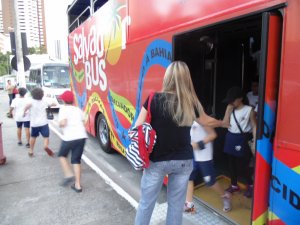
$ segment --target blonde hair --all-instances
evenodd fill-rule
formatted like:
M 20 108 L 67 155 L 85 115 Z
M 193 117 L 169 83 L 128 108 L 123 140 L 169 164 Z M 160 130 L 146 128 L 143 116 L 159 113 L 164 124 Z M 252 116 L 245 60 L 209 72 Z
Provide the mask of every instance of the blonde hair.
M 193 84 L 191 78 L 190 72 L 185 62 L 179 61 L 175 61 L 170 64 L 166 70 L 163 82 L 163 92 L 169 92 L 174 93 L 168 100 L 165 105 L 165 109 L 169 112 L 175 122 L 180 126 L 191 126 L 192 122 L 196 119 L 196 114 L 195 110 L 200 114 L 203 110 L 195 92 Z

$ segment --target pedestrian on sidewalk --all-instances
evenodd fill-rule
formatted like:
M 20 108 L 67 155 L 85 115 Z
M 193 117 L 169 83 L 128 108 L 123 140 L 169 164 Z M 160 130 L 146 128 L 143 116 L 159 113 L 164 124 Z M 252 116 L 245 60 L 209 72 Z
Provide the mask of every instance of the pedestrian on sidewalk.
M 27 104 L 24 110 L 24 117 L 29 109 L 30 113 L 31 132 L 30 145 L 30 151 L 29 149 L 28 154 L 31 158 L 32 157 L 34 153 L 34 148 L 36 140 L 40 133 L 43 137 L 44 139 L 44 149 L 47 153 L 50 156 L 54 156 L 54 154 L 52 150 L 48 148 L 49 144 L 49 134 L 50 134 L 49 130 L 48 121 L 47 117 L 46 110 L 49 106 L 49 104 L 43 99 L 44 93 L 42 89 L 40 88 L 34 88 L 31 92 L 32 99 L 31 100 L 29 104 Z M 56 104 L 51 104 L 54 105 Z
M 75 183 L 70 186 L 74 191 L 78 193 L 82 192 L 81 181 L 80 182 L 81 174 L 81 157 L 83 153 L 85 143 L 87 136 L 84 125 L 84 116 L 83 112 L 79 108 L 72 105 L 74 101 L 74 94 L 70 91 L 66 91 L 59 97 L 66 103 L 60 109 L 58 118 L 59 122 L 59 126 L 61 127 L 63 133 L 61 146 L 58 155 L 62 169 L 63 169 L 64 177 L 63 181 L 61 183 L 62 186 L 66 186 L 74 181 L 74 173 L 75 175 Z M 70 150 L 72 154 L 71 157 L 71 163 L 73 166 L 73 171 L 67 159 Z
M 24 97 L 27 92 L 26 88 L 22 88 L 22 87 L 18 89 L 19 97 L 16 98 L 12 101 L 9 113 L 10 115 L 14 114 L 14 118 L 16 122 L 17 126 L 17 131 L 18 145 L 21 146 L 22 144 L 22 126 L 24 126 L 26 137 L 27 142 L 26 143 L 26 148 L 30 148 L 30 121 L 30 115 L 27 111 L 24 117 L 24 110 L 29 101 L 28 99 Z
M 11 80 L 7 80 L 7 83 L 6 88 L 5 88 L 8 94 L 9 98 L 9 106 L 11 105 L 13 98 L 14 100 L 15 94 L 13 92 L 15 87 L 16 86 L 12 85 Z
M 150 166 L 144 170 L 141 182 L 141 196 L 135 220 L 135 225 L 148 225 L 157 199 L 165 177 L 168 174 L 168 206 L 166 224 L 178 225 L 182 225 L 183 207 L 186 195 L 188 180 L 193 168 L 193 150 L 191 145 L 190 130 L 193 121 L 197 120 L 200 124 L 212 126 L 223 126 L 223 122 L 210 117 L 205 113 L 195 93 L 189 70 L 186 64 L 181 61 L 175 61 L 168 66 L 165 73 L 162 92 L 155 93 L 151 102 L 150 108 L 152 117 L 151 120 L 151 125 L 156 132 L 157 136 L 157 140 L 150 157 Z M 137 120 L 134 126 L 138 126 L 146 121 L 149 96 L 142 108 Z
M 213 163 L 213 140 L 216 140 L 217 135 L 214 129 L 210 127 L 206 127 L 202 126 L 196 122 L 194 122 L 191 128 L 191 140 L 193 149 L 194 157 L 194 168 L 190 176 L 188 184 L 186 200 L 184 207 L 184 211 L 194 213 L 195 209 L 193 201 L 194 185 L 195 180 L 198 178 L 199 173 L 201 174 L 205 183 L 219 195 L 223 203 L 223 211 L 227 212 L 231 210 L 231 194 L 224 191 L 216 179 L 216 172 Z

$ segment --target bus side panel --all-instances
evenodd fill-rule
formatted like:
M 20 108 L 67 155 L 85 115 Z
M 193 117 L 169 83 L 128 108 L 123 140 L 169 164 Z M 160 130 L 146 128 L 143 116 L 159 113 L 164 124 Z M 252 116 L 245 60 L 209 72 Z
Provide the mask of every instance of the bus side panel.
M 123 154 L 125 152 L 124 147 L 125 146 L 124 138 L 128 134 L 124 132 L 129 128 L 131 123 L 127 120 L 132 109 L 128 109 L 127 106 L 130 101 L 128 98 L 128 91 L 129 87 L 127 70 L 130 66 L 126 60 L 125 53 L 126 51 L 127 27 L 130 22 L 127 13 L 127 0 L 119 0 L 118 2 L 114 1 L 110 1 L 102 7 L 91 17 L 69 35 L 69 43 L 71 74 L 72 88 L 76 95 L 76 103 L 85 113 L 88 119 L 86 123 L 86 128 L 92 135 L 96 135 L 97 130 L 96 127 L 97 120 L 96 115 L 103 114 L 107 121 L 110 130 L 112 146 Z
M 269 217 L 270 223 L 280 221 L 285 224 L 294 225 L 299 224 L 300 218 L 300 141 L 299 137 L 300 117 L 300 108 L 298 99 L 300 95 L 300 79 L 299 75 L 300 67 L 299 61 L 300 55 L 299 51 L 300 47 L 300 31 L 297 22 L 300 18 L 299 14 L 300 6 L 300 2 L 296 0 L 288 1 L 288 6 L 285 11 L 284 26 L 283 46 L 280 87 L 279 99 L 278 118 L 277 122 L 272 170 L 270 194 L 270 209 L 271 213 Z
M 132 40 L 138 40 L 145 37 L 159 34 L 180 26 L 182 28 L 198 22 L 208 20 L 225 14 L 229 14 L 233 15 L 235 12 L 237 17 L 243 9 L 244 13 L 251 8 L 268 7 L 268 5 L 277 4 L 284 1 L 272 0 L 251 0 L 247 1 L 243 0 L 226 1 L 220 0 L 194 0 L 184 1 L 186 0 L 163 1 L 159 0 L 143 1 L 129 0 L 129 14 L 135 19 L 130 28 L 129 39 Z M 148 9 L 146 10 L 140 10 L 142 9 Z

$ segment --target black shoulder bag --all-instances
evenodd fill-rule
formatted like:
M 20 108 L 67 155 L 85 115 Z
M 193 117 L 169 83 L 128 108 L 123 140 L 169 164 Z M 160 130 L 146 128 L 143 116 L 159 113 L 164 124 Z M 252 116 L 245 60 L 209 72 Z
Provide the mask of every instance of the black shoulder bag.
M 54 118 L 54 117 L 51 107 L 48 106 L 47 110 L 46 108 L 47 116 L 48 121 L 49 120 L 53 120 Z

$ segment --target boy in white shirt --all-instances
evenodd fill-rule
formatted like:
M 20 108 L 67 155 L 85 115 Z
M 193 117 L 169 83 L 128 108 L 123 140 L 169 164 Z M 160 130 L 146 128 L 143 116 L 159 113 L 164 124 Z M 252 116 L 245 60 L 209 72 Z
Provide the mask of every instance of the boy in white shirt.
M 44 139 L 44 149 L 47 153 L 50 156 L 54 156 L 54 155 L 53 151 L 49 149 L 48 144 L 49 146 L 49 133 L 50 135 L 47 116 L 46 110 L 49 106 L 47 102 L 43 99 L 44 93 L 42 89 L 40 88 L 34 88 L 31 92 L 32 99 L 29 104 L 27 104 L 24 110 L 24 114 L 25 116 L 28 110 L 30 111 L 31 135 L 30 142 L 30 151 L 29 149 L 28 154 L 31 158 L 33 156 L 34 144 L 35 146 L 36 139 L 39 135 L 40 132 Z
M 62 182 L 61 181 L 61 186 L 66 186 L 70 183 L 74 181 L 74 174 L 75 176 L 75 183 L 70 186 L 74 191 L 78 193 L 82 192 L 81 181 L 80 183 L 81 173 L 81 157 L 83 153 L 85 143 L 87 136 L 84 125 L 84 117 L 83 112 L 79 108 L 72 105 L 74 100 L 74 94 L 70 91 L 66 91 L 59 97 L 64 101 L 65 105 L 60 108 L 59 115 L 59 125 L 62 129 L 63 133 L 62 142 L 58 155 L 64 174 L 64 178 Z M 70 151 L 72 152 L 71 159 L 71 163 L 73 166 L 73 172 L 68 161 L 67 162 L 67 157 Z
M 18 145 L 21 146 L 22 144 L 22 126 L 24 126 L 26 137 L 27 142 L 26 147 L 29 148 L 30 146 L 29 142 L 30 140 L 30 130 L 29 132 L 30 124 L 30 115 L 27 111 L 24 117 L 23 113 L 24 114 L 25 105 L 26 106 L 28 102 L 28 99 L 24 98 L 25 95 L 27 91 L 25 88 L 20 88 L 18 89 L 19 95 L 19 97 L 12 100 L 9 113 L 11 115 L 13 111 L 14 115 L 14 118 L 16 122 L 17 126 L 17 131 Z
M 217 135 L 213 128 L 200 126 L 197 122 L 193 122 L 191 129 L 191 142 L 193 148 L 194 158 L 194 167 L 189 179 L 185 204 L 184 211 L 193 213 L 195 211 L 194 204 L 192 201 L 193 197 L 194 186 L 194 182 L 197 178 L 198 174 L 201 173 L 203 179 L 207 186 L 211 187 L 214 191 L 218 193 L 223 202 L 223 211 L 227 212 L 231 210 L 231 194 L 223 190 L 220 185 L 216 180 L 216 174 L 213 163 L 213 141 L 217 136 Z

